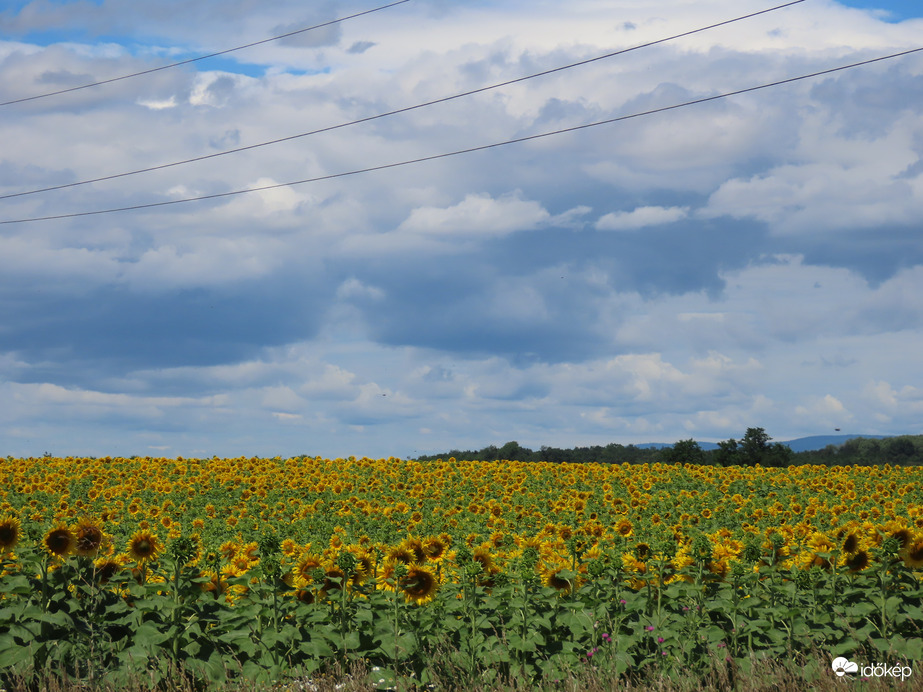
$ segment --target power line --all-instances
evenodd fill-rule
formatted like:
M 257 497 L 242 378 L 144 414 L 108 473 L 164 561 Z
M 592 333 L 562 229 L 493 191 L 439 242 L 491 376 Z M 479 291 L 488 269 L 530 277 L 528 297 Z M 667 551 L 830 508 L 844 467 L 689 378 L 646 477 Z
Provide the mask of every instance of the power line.
M 503 141 L 414 159 L 288 182 L 187 198 L 92 211 L 0 221 L 0 225 L 4 225 L 73 218 L 147 209 L 200 201 L 210 200 L 340 178 L 399 167 L 491 149 L 591 128 L 687 107 L 829 74 L 896 58 L 923 51 L 921 47 L 807 74 L 663 107 L 580 125 Z
M 0 200 L 42 193 L 111 180 L 188 164 L 272 145 L 331 131 L 415 110 L 503 87 L 581 66 L 688 36 L 771 12 L 804 2 L 806 0 L 795 0 L 781 5 L 646 43 L 514 79 L 445 97 L 339 124 L 268 141 L 222 151 L 178 161 L 120 173 L 53 186 L 10 194 L 0 195 Z
M 149 74 L 224 55 L 237 51 L 290 37 L 295 35 L 322 28 L 409 2 L 411 0 L 397 0 L 395 2 L 315 25 L 239 46 L 161 66 L 112 78 L 33 96 L 21 98 L 0 103 L 0 107 L 36 100 L 111 83 Z

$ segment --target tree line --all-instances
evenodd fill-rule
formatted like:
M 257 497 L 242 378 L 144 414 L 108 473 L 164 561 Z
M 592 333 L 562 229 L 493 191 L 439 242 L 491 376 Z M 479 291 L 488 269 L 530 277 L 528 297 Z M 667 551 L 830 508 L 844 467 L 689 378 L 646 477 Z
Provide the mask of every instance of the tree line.
M 784 467 L 803 464 L 838 465 L 923 465 L 923 436 L 902 436 L 880 439 L 857 437 L 839 445 L 830 445 L 818 450 L 795 452 L 787 445 L 773 441 L 762 427 L 747 428 L 742 438 L 717 442 L 717 449 L 704 449 L 693 439 L 679 440 L 671 446 L 660 448 L 646 448 L 615 443 L 565 449 L 547 446 L 535 451 L 512 440 L 500 446 L 490 445 L 479 450 L 451 450 L 445 453 L 416 457 L 420 461 L 450 458 L 469 460 L 515 460 L 524 462 L 637 464 L 641 463 L 698 464 L 703 465 Z

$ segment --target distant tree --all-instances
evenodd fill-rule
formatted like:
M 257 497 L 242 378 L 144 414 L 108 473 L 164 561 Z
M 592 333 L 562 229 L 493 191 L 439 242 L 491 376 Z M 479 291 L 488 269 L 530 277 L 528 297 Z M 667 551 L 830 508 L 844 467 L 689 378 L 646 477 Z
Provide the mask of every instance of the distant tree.
M 571 454 L 566 450 L 553 447 L 542 446 L 540 458 L 544 461 L 554 463 L 563 463 L 571 461 Z
M 714 453 L 716 463 L 722 466 L 740 465 L 741 461 L 741 452 L 738 447 L 738 442 L 732 438 L 725 441 L 718 441 L 718 448 Z
M 790 447 L 781 443 L 776 442 L 769 447 L 764 454 L 763 461 L 761 462 L 764 466 L 781 467 L 786 467 L 790 465 L 794 462 L 794 453 Z
M 494 445 L 489 445 L 481 450 L 477 455 L 478 460 L 495 460 L 500 459 L 499 453 L 499 449 Z
M 765 429 L 761 428 L 748 428 L 740 443 L 741 462 L 748 465 L 762 464 L 766 459 L 770 447 L 769 443 L 772 438 L 766 433 Z
M 695 440 L 691 439 L 677 441 L 672 447 L 664 448 L 661 452 L 661 458 L 664 462 L 674 464 L 701 464 L 705 463 L 706 457 L 705 452 Z
M 901 464 L 906 462 L 916 454 L 916 448 L 911 439 L 904 437 L 897 437 L 889 440 L 885 448 L 885 454 L 889 462 L 895 464 Z
M 498 456 L 497 458 L 504 460 L 522 460 L 525 455 L 524 452 L 528 452 L 528 456 L 531 456 L 531 450 L 526 450 L 520 446 L 518 442 L 514 441 L 511 441 L 504 444 L 497 452 Z

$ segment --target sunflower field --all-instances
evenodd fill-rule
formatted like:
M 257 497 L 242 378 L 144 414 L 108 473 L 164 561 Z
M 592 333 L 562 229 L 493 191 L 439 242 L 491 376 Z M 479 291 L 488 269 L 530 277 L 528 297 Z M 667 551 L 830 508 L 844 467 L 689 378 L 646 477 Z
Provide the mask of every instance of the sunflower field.
M 923 468 L 794 466 L 788 468 L 525 463 L 510 461 L 286 458 L 58 458 L 0 459 L 0 681 L 50 674 L 80 680 L 144 679 L 156 687 L 178 672 L 205 688 L 243 679 L 276 685 L 358 660 L 374 671 L 372 683 L 384 688 L 413 684 L 528 681 L 550 687 L 583 671 L 638 680 L 721 669 L 743 674 L 762 658 L 792 662 L 808 680 L 831 675 L 830 660 L 839 656 L 914 667 L 923 659 Z

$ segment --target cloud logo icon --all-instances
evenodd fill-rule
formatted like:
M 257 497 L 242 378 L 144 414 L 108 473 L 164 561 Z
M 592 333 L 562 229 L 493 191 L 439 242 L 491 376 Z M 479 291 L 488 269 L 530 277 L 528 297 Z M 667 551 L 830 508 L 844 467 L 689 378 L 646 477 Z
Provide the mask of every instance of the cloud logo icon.
M 832 662 L 832 668 L 836 675 L 840 677 L 844 676 L 847 673 L 854 673 L 858 672 L 859 667 L 857 663 L 850 661 L 844 657 L 837 657 Z

